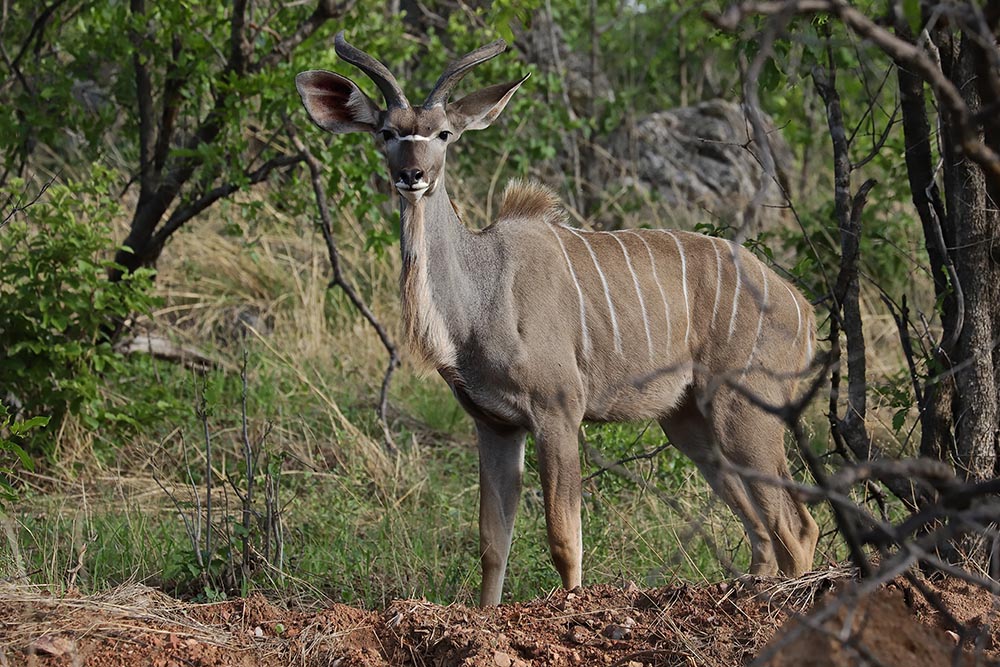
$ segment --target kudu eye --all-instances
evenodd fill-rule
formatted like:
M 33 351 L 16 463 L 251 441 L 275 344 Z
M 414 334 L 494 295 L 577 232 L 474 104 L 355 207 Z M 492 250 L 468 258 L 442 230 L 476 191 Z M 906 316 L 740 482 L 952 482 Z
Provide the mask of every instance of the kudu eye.
M 438 135 L 438 139 L 443 140 L 441 141 L 446 141 L 451 137 L 453 133 L 449 131 L 445 130 L 442 130 Z
M 384 129 L 380 131 L 380 133 L 382 139 L 387 142 L 391 140 L 395 135 L 393 131 L 388 129 Z

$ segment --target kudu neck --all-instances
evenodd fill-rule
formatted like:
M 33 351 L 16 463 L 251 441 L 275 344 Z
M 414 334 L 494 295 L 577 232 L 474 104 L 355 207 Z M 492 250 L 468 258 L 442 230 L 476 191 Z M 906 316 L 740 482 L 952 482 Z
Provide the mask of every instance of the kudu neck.
M 484 305 L 492 300 L 496 286 L 500 251 L 483 235 L 469 230 L 458 217 L 442 181 L 437 187 L 414 204 L 401 200 L 401 241 L 403 264 L 401 283 L 405 326 L 412 339 L 418 339 L 417 349 L 425 348 L 424 356 L 438 367 L 455 364 L 454 354 L 436 354 L 435 350 L 460 350 L 486 315 Z
M 458 216 L 452 203 L 442 176 L 433 191 L 425 195 L 415 204 L 411 203 L 401 196 L 399 197 L 401 218 L 414 220 L 421 219 L 427 228 L 432 228 L 435 234 L 443 232 L 453 233 L 458 238 L 470 233 Z

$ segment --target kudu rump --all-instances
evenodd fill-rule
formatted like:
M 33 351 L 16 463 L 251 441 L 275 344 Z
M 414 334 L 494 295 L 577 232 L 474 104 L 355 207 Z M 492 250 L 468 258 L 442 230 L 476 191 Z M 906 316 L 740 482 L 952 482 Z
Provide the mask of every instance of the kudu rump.
M 788 479 L 781 421 L 755 406 L 752 398 L 777 406 L 792 399 L 797 377 L 809 366 L 815 342 L 813 309 L 801 295 L 744 248 L 720 239 L 683 231 L 641 230 L 587 232 L 567 226 L 556 195 L 538 184 L 517 182 L 508 185 L 495 223 L 478 233 L 465 227 L 448 197 L 445 180 L 445 152 L 465 131 L 485 129 L 495 120 L 524 80 L 490 86 L 449 103 L 452 88 L 471 68 L 505 51 L 504 41 L 491 43 L 450 64 L 422 106 L 411 106 L 393 75 L 378 60 L 348 44 L 341 32 L 335 39 L 336 54 L 365 73 L 386 98 L 384 110 L 343 75 L 317 70 L 300 73 L 295 81 L 307 112 L 318 126 L 333 133 L 370 132 L 386 154 L 390 177 L 401 197 L 401 301 L 405 335 L 412 350 L 438 370 L 476 424 L 480 465 L 480 545 L 483 573 L 481 605 L 499 603 L 521 488 L 526 434 L 533 433 L 536 443 L 551 556 L 566 588 L 581 585 L 581 472 L 577 437 L 582 421 L 658 420 L 668 439 L 696 463 L 713 488 L 742 520 L 752 545 L 751 573 L 798 575 L 811 567 L 818 532 L 815 522 L 794 494 L 765 478 Z M 758 474 L 739 476 L 739 467 Z

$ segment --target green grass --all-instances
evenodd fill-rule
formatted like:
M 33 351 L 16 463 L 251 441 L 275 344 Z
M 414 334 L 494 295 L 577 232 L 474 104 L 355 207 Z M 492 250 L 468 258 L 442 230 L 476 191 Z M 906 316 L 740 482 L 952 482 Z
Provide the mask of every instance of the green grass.
M 411 437 L 398 457 L 375 478 L 372 467 L 347 463 L 358 459 L 345 434 L 329 428 L 328 406 L 310 386 L 283 387 L 291 378 L 273 375 L 281 365 L 258 359 L 248 403 L 251 440 L 264 432 L 266 421 L 280 422 L 263 443 L 267 453 L 284 455 L 280 494 L 285 558 L 280 570 L 257 570 L 249 586 L 379 608 L 397 596 L 420 596 L 439 603 L 475 602 L 479 585 L 477 460 L 466 417 L 456 415 L 443 392 L 430 391 L 416 402 L 415 409 L 439 429 L 447 424 L 455 435 L 442 443 Z M 32 584 L 97 590 L 130 580 L 144 580 L 177 595 L 204 597 L 226 591 L 222 577 L 207 592 L 197 570 L 195 552 L 177 507 L 192 521 L 198 513 L 190 488 L 198 488 L 204 517 L 204 443 L 194 405 L 205 395 L 213 449 L 215 545 L 225 545 L 240 517 L 235 492 L 220 493 L 227 477 L 242 489 L 240 379 L 231 372 L 219 371 L 199 379 L 172 364 L 156 369 L 160 382 L 173 383 L 178 402 L 192 405 L 184 425 L 165 424 L 155 445 L 145 445 L 146 462 L 127 471 L 106 471 L 94 479 L 81 479 L 23 495 L 14 509 L 18 546 Z M 606 471 L 587 482 L 583 518 L 587 583 L 631 580 L 655 586 L 677 578 L 702 580 L 723 576 L 717 561 L 691 528 L 694 522 L 730 544 L 740 544 L 738 523 L 710 501 L 707 488 L 686 460 L 670 449 L 656 458 L 629 464 L 635 473 L 681 501 L 685 511 L 675 512 L 652 493 Z M 533 449 L 529 442 L 525 486 L 510 560 L 505 600 L 529 599 L 559 586 L 559 580 L 548 556 L 541 496 Z M 662 435 L 641 425 L 588 426 L 588 437 L 611 457 L 657 446 Z M 17 575 L 12 558 L 2 558 L 1 578 Z M 584 460 L 585 476 L 597 468 Z
M 478 559 L 478 466 L 471 426 L 442 381 L 401 373 L 393 398 L 399 455 L 392 459 L 381 452 L 369 396 L 359 397 L 342 374 L 303 368 L 278 349 L 279 341 L 248 340 L 247 428 L 251 442 L 262 441 L 261 461 L 280 461 L 280 501 L 285 556 L 279 568 L 257 568 L 242 589 L 223 573 L 231 559 L 238 564 L 239 491 L 244 489 L 241 399 L 242 383 L 237 364 L 199 376 L 175 364 L 137 359 L 131 379 L 133 400 L 170 397 L 169 419 L 148 426 L 142 437 L 119 444 L 115 461 L 53 482 L 42 480 L 12 508 L 19 550 L 30 583 L 62 589 L 72 585 L 87 592 L 131 580 L 146 581 L 176 595 L 204 599 L 256 589 L 380 608 L 397 597 L 423 597 L 438 603 L 476 602 L 480 578 Z M 634 459 L 625 465 L 640 484 L 600 467 L 582 454 L 584 485 L 583 521 L 585 583 L 634 581 L 643 586 L 664 585 L 677 580 L 710 581 L 727 576 L 705 536 L 739 567 L 747 567 L 748 553 L 739 522 L 712 495 L 691 462 L 669 448 L 654 457 Z M 561 584 L 548 553 L 534 446 L 529 438 L 524 488 L 505 586 L 505 600 L 525 600 L 545 594 Z M 192 522 L 200 514 L 191 489 L 199 490 L 201 515 L 205 519 L 205 446 L 202 422 L 195 410 L 204 398 L 212 452 L 215 547 L 233 546 L 234 554 L 219 550 L 203 578 L 181 512 Z M 616 424 L 585 427 L 587 441 L 612 462 L 660 447 L 664 437 L 655 424 Z M 9 538 L 0 549 L 0 579 L 18 575 Z M 259 478 L 255 508 L 263 511 Z M 252 541 L 261 550 L 262 533 L 257 528 Z

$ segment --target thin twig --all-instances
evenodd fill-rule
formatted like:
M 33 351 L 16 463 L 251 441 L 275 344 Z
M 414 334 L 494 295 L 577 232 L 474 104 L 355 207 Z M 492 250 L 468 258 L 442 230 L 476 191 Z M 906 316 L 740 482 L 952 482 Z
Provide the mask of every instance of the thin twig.
M 284 120 L 285 128 L 291 141 L 308 166 L 320 217 L 319 225 L 326 244 L 333 275 L 329 285 L 339 287 L 376 332 L 389 357 L 380 390 L 377 415 L 383 434 L 385 446 L 391 454 L 397 450 L 388 424 L 388 396 L 392 374 L 400 364 L 397 348 L 382 325 L 343 275 L 340 255 L 332 230 L 332 221 L 326 191 L 322 181 L 322 169 L 319 162 L 302 141 L 290 119 L 286 116 Z

